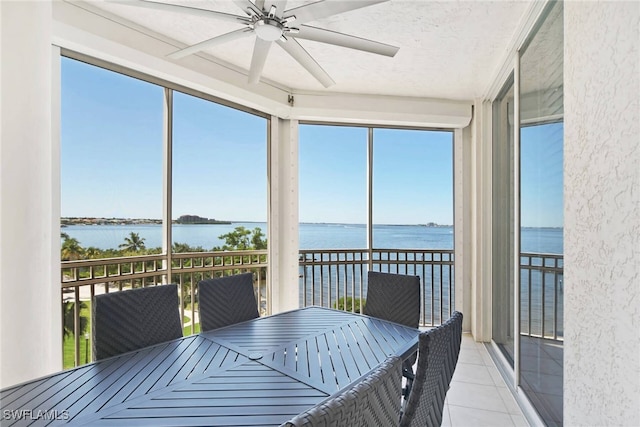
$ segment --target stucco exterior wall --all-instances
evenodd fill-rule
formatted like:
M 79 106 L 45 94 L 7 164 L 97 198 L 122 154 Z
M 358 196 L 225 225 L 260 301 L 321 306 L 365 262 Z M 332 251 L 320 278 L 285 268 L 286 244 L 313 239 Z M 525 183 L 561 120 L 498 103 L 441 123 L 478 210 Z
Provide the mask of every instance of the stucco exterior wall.
M 565 307 L 564 388 L 564 422 L 566 426 L 587 425 L 640 425 L 640 73 L 640 2 L 565 2 L 564 90 L 565 98 Z

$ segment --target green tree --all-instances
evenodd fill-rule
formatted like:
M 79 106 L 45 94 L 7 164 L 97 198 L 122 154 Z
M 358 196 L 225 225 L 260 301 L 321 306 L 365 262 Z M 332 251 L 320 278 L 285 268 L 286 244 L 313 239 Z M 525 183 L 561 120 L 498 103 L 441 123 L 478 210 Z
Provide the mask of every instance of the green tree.
M 267 241 L 260 227 L 257 227 L 252 230 L 248 230 L 243 226 L 238 226 L 232 231 L 226 234 L 220 235 L 219 238 L 224 240 L 225 244 L 220 248 L 214 248 L 214 250 L 252 250 L 267 249 Z
M 252 242 L 253 249 L 258 250 L 267 249 L 267 240 L 260 227 L 255 227 L 252 233 L 251 240 L 251 244 Z
M 186 243 L 174 242 L 172 248 L 172 252 L 175 253 L 196 252 L 203 252 L 205 251 L 203 247 L 201 246 L 197 246 L 193 247 Z
M 102 256 L 102 250 L 98 248 L 91 246 L 87 248 L 86 248 L 84 253 L 87 259 L 94 259 L 101 258 Z
M 130 251 L 137 252 L 145 249 L 145 243 L 144 245 L 145 238 L 141 238 L 138 233 L 131 232 L 129 236 L 124 238 L 125 242 L 118 247 L 124 251 Z
M 250 249 L 250 239 L 251 231 L 247 229 L 243 226 L 238 226 L 233 231 L 226 234 L 220 235 L 219 238 L 224 240 L 225 243 L 222 248 L 224 250 L 245 250 Z
M 186 243 L 173 242 L 173 246 L 172 251 L 174 253 L 182 253 L 189 252 L 191 251 L 191 247 Z
M 366 302 L 365 299 L 349 297 L 341 297 L 333 304 L 333 308 L 340 310 L 359 313 L 361 306 L 363 307 Z
M 62 261 L 78 260 L 82 258 L 84 254 L 84 250 L 77 239 L 69 237 L 69 235 L 65 233 L 61 233 L 61 237 L 63 241 L 61 245 L 61 257 Z

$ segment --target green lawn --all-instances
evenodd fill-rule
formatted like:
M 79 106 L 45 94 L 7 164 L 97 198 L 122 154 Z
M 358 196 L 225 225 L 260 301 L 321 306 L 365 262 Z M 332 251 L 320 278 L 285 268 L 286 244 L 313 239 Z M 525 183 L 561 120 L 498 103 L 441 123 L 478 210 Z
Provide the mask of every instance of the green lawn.
M 63 338 L 63 368 L 66 369 L 71 368 L 75 366 L 74 359 L 74 347 L 75 347 L 73 334 Z M 80 363 L 83 364 L 92 360 L 90 338 L 87 334 L 90 340 L 85 339 L 85 335 L 80 337 Z M 91 301 L 84 301 L 86 306 L 80 310 L 80 316 L 85 316 L 88 320 L 87 333 L 90 334 L 91 328 L 90 321 L 91 323 Z
M 190 335 L 192 334 L 191 329 L 191 325 L 184 327 L 183 331 L 183 335 L 185 336 Z M 196 334 L 200 332 L 200 324 L 198 323 L 195 324 L 195 329 L 194 333 L 196 333 Z

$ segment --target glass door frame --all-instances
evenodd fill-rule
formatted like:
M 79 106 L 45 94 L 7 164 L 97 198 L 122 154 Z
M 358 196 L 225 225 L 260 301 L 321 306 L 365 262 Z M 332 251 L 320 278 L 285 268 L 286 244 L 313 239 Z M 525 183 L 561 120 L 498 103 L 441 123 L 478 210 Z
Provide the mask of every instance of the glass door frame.
M 520 151 L 521 135 L 521 57 L 556 4 L 553 0 L 539 3 L 537 8 L 531 12 L 528 30 L 514 50 L 512 58 L 503 68 L 500 80 L 495 82 L 493 89 L 493 96 L 489 98 L 489 110 L 490 118 L 487 123 L 492 129 L 491 150 L 495 149 L 493 138 L 501 134 L 512 133 L 503 128 L 507 123 L 500 117 L 496 117 L 495 104 L 503 101 L 505 95 L 511 90 L 510 84 L 513 83 L 514 106 L 511 150 L 509 162 L 512 169 L 510 174 L 512 193 L 510 197 L 511 222 L 505 227 L 511 227 L 512 245 L 502 256 L 510 255 L 511 268 L 508 273 L 513 287 L 513 365 L 503 351 L 500 344 L 494 341 L 494 324 L 491 328 L 491 339 L 487 347 L 507 385 L 516 399 L 529 423 L 533 425 L 541 425 L 545 423 L 525 391 L 521 384 L 521 309 L 520 305 L 521 295 L 520 259 L 521 247 L 521 174 L 520 169 L 522 160 Z M 492 257 L 497 255 L 493 250 L 496 244 L 494 229 L 490 233 L 492 241 Z M 492 219 L 496 215 L 493 199 L 497 195 L 492 193 Z M 494 310 L 499 309 L 492 302 L 491 317 L 493 323 Z M 495 263 L 491 260 L 491 269 L 495 269 Z M 503 170 L 502 177 L 509 172 Z M 492 277 L 497 272 L 492 270 Z M 494 290 L 491 283 L 492 296 Z M 491 159 L 495 159 L 494 152 Z M 492 163 L 492 168 L 497 165 Z

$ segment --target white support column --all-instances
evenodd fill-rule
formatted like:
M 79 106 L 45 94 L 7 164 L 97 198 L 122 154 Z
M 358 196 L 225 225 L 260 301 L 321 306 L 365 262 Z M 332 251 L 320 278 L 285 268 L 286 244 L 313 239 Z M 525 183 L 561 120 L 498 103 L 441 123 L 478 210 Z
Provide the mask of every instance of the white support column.
M 477 100 L 475 104 L 474 117 L 470 127 L 472 135 L 471 148 L 471 196 L 468 200 L 471 205 L 471 229 L 469 233 L 472 242 L 471 253 L 471 270 L 470 303 L 472 312 L 470 313 L 472 334 L 477 341 L 489 341 L 491 336 L 491 294 L 492 274 L 491 251 L 491 178 L 491 104 Z
M 472 144 L 470 127 L 462 129 L 455 129 L 454 134 L 454 193 L 455 255 L 455 273 L 454 277 L 455 285 L 455 310 L 462 312 L 464 316 L 463 325 L 463 331 L 471 331 L 472 306 L 471 301 L 471 266 L 473 261 L 471 246 L 472 219 L 470 206 L 471 194 L 471 148 Z
M 272 115 L 270 136 L 269 175 L 270 188 L 269 193 L 269 229 L 268 233 L 270 270 L 271 298 L 271 312 L 275 313 L 297 308 L 299 304 L 299 287 L 298 258 L 299 254 L 298 215 L 298 120 L 284 120 Z
M 59 104 L 60 69 L 59 50 L 51 47 L 52 2 L 0 2 L 0 146 L 0 388 L 60 370 L 62 366 L 60 262 L 60 245 Z
M 172 262 L 172 202 L 173 197 L 172 193 L 173 161 L 173 90 L 165 88 L 164 93 L 163 120 L 163 190 L 163 210 L 162 233 L 162 250 L 168 255 L 164 265 L 168 273 L 163 280 L 164 283 L 172 283 L 172 277 L 171 270 Z M 180 313 L 183 318 L 184 315 L 184 306 L 181 305 Z

